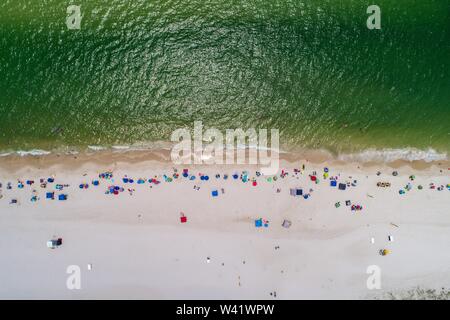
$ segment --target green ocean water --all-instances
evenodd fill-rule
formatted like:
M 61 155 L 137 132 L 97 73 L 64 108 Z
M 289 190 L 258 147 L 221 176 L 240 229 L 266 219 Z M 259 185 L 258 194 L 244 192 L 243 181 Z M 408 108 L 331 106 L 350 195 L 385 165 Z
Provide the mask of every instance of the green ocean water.
M 282 145 L 329 150 L 338 153 L 359 152 L 368 149 L 397 149 L 414 148 L 446 153 L 450 151 L 450 0 L 379 0 L 375 1 L 341 0 L 220 0 L 215 1 L 85 0 L 0 0 L 0 150 L 54 149 L 63 146 L 113 145 L 168 140 L 173 129 L 193 125 L 194 120 L 218 128 L 276 128 L 280 130 Z M 71 4 L 80 5 L 83 17 L 80 30 L 68 30 L 66 25 L 67 7 Z M 368 30 L 366 8 L 371 4 L 380 5 L 382 30 Z

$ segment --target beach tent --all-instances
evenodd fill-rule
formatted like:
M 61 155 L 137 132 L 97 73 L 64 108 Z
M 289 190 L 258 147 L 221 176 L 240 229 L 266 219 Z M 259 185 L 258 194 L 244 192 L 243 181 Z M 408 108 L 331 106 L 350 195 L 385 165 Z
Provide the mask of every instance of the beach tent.
M 287 220 L 285 219 L 282 224 L 282 227 L 287 228 L 289 228 L 292 224 L 293 223 L 289 220 Z
M 333 180 L 330 181 L 330 186 L 332 187 L 336 187 L 337 185 L 337 181 Z
M 48 242 L 47 240 L 47 247 L 53 249 L 56 247 L 53 242 L 53 240 L 49 240 Z
M 299 196 L 303 195 L 303 190 L 300 188 L 291 188 L 290 191 L 290 195 L 293 196 Z
M 47 247 L 53 249 L 57 248 L 58 246 L 62 245 L 62 238 L 57 238 L 59 239 L 48 240 L 47 243 Z
M 339 188 L 338 186 L 339 190 L 346 190 L 346 184 L 342 183 L 339 183 Z
M 54 192 L 47 192 L 46 195 L 46 199 L 52 199 L 53 201 L 54 197 Z
M 212 196 L 215 197 L 219 196 L 218 195 L 218 191 L 217 190 L 213 190 L 212 192 Z
M 67 195 L 65 194 L 61 194 L 58 196 L 58 200 L 62 201 L 67 200 Z

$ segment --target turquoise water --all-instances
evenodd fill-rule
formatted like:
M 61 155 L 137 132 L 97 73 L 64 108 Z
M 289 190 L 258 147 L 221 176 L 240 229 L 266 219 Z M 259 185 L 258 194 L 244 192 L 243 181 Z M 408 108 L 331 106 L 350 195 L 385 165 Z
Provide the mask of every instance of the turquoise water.
M 382 30 L 368 30 L 366 9 L 373 1 L 303 0 L 229 1 L 171 1 L 115 0 L 109 1 L 3 0 L 0 5 L 0 150 L 37 149 L 49 150 L 63 146 L 85 147 L 89 145 L 108 145 L 167 140 L 174 129 L 191 125 L 198 119 L 206 125 L 221 128 L 279 128 L 283 145 L 316 149 L 325 149 L 338 153 L 359 152 L 368 149 L 395 149 L 412 148 L 450 152 L 450 2 L 445 0 L 420 0 L 375 1 L 382 9 Z M 66 9 L 69 4 L 80 4 L 83 17 L 80 30 L 67 30 Z

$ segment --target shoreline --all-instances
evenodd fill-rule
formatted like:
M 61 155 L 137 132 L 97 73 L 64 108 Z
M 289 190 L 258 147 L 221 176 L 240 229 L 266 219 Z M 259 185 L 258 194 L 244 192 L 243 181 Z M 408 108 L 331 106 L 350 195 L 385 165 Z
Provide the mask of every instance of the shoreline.
M 212 166 L 204 164 L 196 165 L 192 164 L 188 165 L 173 165 L 170 156 L 170 149 L 166 148 L 151 150 L 109 150 L 89 151 L 73 153 L 52 153 L 37 155 L 29 155 L 23 156 L 16 154 L 5 155 L 0 158 L 0 168 L 11 173 L 35 169 L 42 170 L 57 167 L 71 169 L 89 166 L 116 166 L 117 164 L 126 165 L 144 165 L 145 163 L 162 167 L 178 166 L 179 167 Z M 393 161 L 381 161 L 373 160 L 363 161 L 359 160 L 341 159 L 324 150 L 305 150 L 294 152 L 283 152 L 279 154 L 280 166 L 293 166 L 299 163 L 309 163 L 315 165 L 323 164 L 324 165 L 343 167 L 349 165 L 355 167 L 361 167 L 371 169 L 376 167 L 396 169 L 403 168 L 409 169 L 415 172 L 434 170 L 448 170 L 450 167 L 450 160 L 435 160 L 431 161 L 398 159 Z M 213 166 L 229 166 L 227 165 L 218 165 L 214 164 Z M 250 167 L 257 167 L 254 165 L 247 165 Z

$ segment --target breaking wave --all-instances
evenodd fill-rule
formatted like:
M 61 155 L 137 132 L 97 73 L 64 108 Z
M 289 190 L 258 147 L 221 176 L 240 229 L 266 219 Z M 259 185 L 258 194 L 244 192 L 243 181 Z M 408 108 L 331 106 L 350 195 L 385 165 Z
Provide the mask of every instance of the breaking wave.
M 404 149 L 385 149 L 381 150 L 373 149 L 368 149 L 361 152 L 348 154 L 342 154 L 338 156 L 338 159 L 344 161 L 368 162 L 372 161 L 379 162 L 391 162 L 399 160 L 414 161 L 426 161 L 424 162 L 443 161 L 448 160 L 448 153 L 441 153 L 433 149 L 423 150 L 412 148 L 406 148 Z

